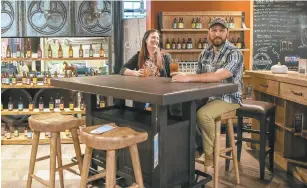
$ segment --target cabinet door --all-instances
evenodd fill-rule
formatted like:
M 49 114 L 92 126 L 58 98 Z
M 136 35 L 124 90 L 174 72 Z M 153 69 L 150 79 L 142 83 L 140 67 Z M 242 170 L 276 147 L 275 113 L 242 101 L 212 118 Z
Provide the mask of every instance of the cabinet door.
M 24 20 L 25 26 L 24 24 L 25 35 L 29 37 L 31 36 L 35 37 L 36 36 L 68 36 L 70 32 L 69 31 L 69 27 L 68 20 L 70 20 L 70 13 L 69 1 L 52 1 L 47 0 L 43 1 L 26 1 L 24 6 L 25 10 L 23 11 L 25 15 L 24 16 Z
M 12 1 L 1 1 L 1 33 L 2 37 L 12 37 L 19 36 L 19 30 L 18 17 L 17 18 L 18 12 L 18 2 L 16 1 L 10 0 Z
M 75 1 L 75 33 L 76 31 L 75 36 L 111 36 L 112 20 L 112 5 L 111 1 L 107 1 L 99 0 L 97 1 Z

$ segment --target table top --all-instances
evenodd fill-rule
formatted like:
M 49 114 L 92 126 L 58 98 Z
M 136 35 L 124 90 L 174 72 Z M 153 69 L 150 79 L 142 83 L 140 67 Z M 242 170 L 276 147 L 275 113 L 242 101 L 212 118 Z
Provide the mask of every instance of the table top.
M 51 85 L 59 88 L 63 88 L 102 95 L 105 96 L 111 96 L 115 98 L 126 99 L 142 102 L 147 102 L 152 104 L 165 105 L 195 100 L 228 93 L 236 92 L 238 88 L 237 84 L 223 83 L 179 83 L 171 82 L 171 78 L 155 77 L 138 77 L 115 75 L 109 75 L 107 76 L 74 77 L 70 78 L 55 78 L 51 79 Z

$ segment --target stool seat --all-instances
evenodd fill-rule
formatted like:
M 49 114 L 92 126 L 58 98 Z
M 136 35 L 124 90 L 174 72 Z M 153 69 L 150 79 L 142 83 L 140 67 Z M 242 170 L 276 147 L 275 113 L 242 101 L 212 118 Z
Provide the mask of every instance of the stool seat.
M 68 129 L 70 129 L 79 127 L 82 123 L 79 119 L 74 117 L 70 115 L 62 115 L 58 113 L 51 113 L 49 114 L 33 115 L 28 119 L 30 128 L 37 131 L 42 132 L 62 132 Z
M 144 141 L 148 139 L 148 134 L 145 132 L 137 132 L 132 129 L 128 127 L 119 127 L 114 124 L 107 124 L 115 127 L 115 128 L 107 132 L 100 134 L 95 134 L 89 133 L 93 130 L 102 126 L 103 125 L 92 126 L 84 128 L 80 131 L 80 135 L 81 137 L 82 143 L 93 148 L 103 150 L 114 150 L 124 148 Z
M 272 104 L 268 102 L 260 101 L 248 100 L 244 100 L 242 101 L 242 105 L 241 107 L 237 109 L 237 115 L 241 113 L 245 113 L 262 114 L 267 114 L 271 113 L 275 111 L 275 106 Z

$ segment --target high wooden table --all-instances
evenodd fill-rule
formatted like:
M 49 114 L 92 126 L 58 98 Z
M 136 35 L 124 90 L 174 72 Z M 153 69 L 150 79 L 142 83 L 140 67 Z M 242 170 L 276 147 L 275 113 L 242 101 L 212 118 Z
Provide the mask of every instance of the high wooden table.
M 172 83 L 170 78 L 150 77 L 134 77 L 115 75 L 109 76 L 79 77 L 71 78 L 52 79 L 51 85 L 56 87 L 82 91 L 88 93 L 85 98 L 86 108 L 86 125 L 89 126 L 102 123 L 106 121 L 110 121 L 114 122 L 120 126 L 128 126 L 138 131 L 146 131 L 148 134 L 148 140 L 138 145 L 144 181 L 146 187 L 161 188 L 170 188 L 177 185 L 181 185 L 186 188 L 194 184 L 195 162 L 194 163 L 195 148 L 195 133 L 196 117 L 195 100 L 237 91 L 238 86 L 234 84 L 218 83 L 202 84 L 204 83 Z M 122 99 L 127 99 L 142 102 L 152 103 L 152 110 L 151 112 L 120 105 L 109 106 L 102 109 L 96 109 L 96 97 L 92 94 L 97 94 Z M 133 170 L 128 149 L 118 152 L 117 174 L 125 178 L 133 178 Z M 168 115 L 167 111 L 168 105 L 182 102 L 183 106 L 183 114 L 182 118 L 173 118 Z M 102 153 L 94 152 L 93 158 L 103 160 Z

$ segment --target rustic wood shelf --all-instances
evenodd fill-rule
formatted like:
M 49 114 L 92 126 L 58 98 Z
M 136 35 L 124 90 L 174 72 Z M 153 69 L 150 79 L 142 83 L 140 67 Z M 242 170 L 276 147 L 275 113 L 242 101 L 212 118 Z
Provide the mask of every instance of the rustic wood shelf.
M 172 53 L 192 53 L 201 52 L 205 49 L 183 49 L 179 50 L 177 49 L 173 49 L 165 50 L 167 49 L 162 49 L 163 52 Z M 241 51 L 249 51 L 249 49 L 238 49 Z
M 1 88 L 9 88 L 7 89 L 14 88 L 55 88 L 54 86 L 46 85 L 41 82 L 37 82 L 39 83 L 36 85 L 30 84 L 32 85 L 28 85 L 20 83 L 14 84 L 16 85 L 11 84 L 9 85 L 1 84 Z
M 83 58 L 78 57 L 68 58 L 69 57 L 57 58 L 13 58 L 15 57 L 11 58 L 7 58 L 5 57 L 3 58 L 2 56 L 1 61 L 38 61 L 43 60 L 47 61 L 58 60 L 108 60 L 108 57 L 81 57 Z
M 161 29 L 162 32 L 207 32 L 210 30 L 208 29 Z M 250 28 L 236 28 L 232 29 L 229 29 L 230 32 L 241 31 L 250 31 Z
M 7 139 L 5 136 L 1 136 L 1 145 L 28 145 L 32 144 L 32 139 L 26 138 L 24 134 L 25 133 L 19 133 L 19 135 L 18 137 L 14 137 L 14 135 L 12 132 L 12 137 L 11 139 Z M 66 136 L 65 133 L 66 132 L 61 132 L 61 143 L 64 144 L 69 144 L 73 143 L 72 138 Z M 39 139 L 39 144 L 48 144 L 50 143 L 50 139 L 49 137 L 45 137 L 45 133 L 41 133 L 40 140 Z
M 37 108 L 32 111 L 27 110 L 29 109 L 25 109 L 22 111 L 17 110 L 19 109 L 13 109 L 13 111 L 9 111 L 8 109 L 4 109 L 1 111 L 1 115 L 33 115 L 42 114 L 51 113 L 69 114 L 85 114 L 85 110 L 80 110 L 79 108 L 75 108 L 73 111 L 68 108 L 65 108 L 64 111 L 56 110 L 55 110 L 52 112 L 48 109 L 50 108 L 45 108 L 44 111 L 39 111 L 39 109 Z

